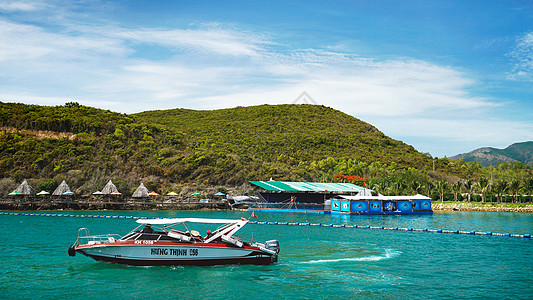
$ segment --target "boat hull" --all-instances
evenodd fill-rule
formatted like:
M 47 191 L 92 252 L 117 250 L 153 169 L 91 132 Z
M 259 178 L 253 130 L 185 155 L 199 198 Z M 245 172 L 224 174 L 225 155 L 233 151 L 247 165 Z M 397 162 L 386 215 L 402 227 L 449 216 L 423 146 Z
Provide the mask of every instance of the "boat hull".
M 216 244 L 177 246 L 179 245 L 118 245 L 109 244 L 105 245 L 84 245 L 76 247 L 76 251 L 97 261 L 140 266 L 164 266 L 187 265 L 198 265 L 203 266 L 229 264 L 244 264 L 267 265 L 277 261 L 277 255 L 272 255 L 263 251 L 256 247 L 249 247 L 237 248 Z

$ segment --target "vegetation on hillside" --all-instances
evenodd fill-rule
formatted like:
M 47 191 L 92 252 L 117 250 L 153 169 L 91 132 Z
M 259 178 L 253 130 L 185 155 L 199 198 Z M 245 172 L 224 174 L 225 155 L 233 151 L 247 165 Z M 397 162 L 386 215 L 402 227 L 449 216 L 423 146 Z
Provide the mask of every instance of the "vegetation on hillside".
M 451 187 L 458 182 L 482 182 L 492 176 L 493 183 L 518 181 L 522 191 L 527 191 L 525 181 L 532 176 L 532 167 L 516 162 L 485 168 L 476 163 L 444 158 L 439 159 L 417 151 L 411 146 L 388 137 L 369 124 L 331 108 L 313 105 L 267 105 L 207 111 L 180 109 L 144 112 L 139 114 L 126 115 L 84 106 L 71 102 L 63 106 L 50 107 L 9 103 L 0 103 L 0 176 L 0 188 L 27 179 L 40 189 L 50 190 L 63 180 L 80 193 L 91 193 L 102 188 L 110 178 L 126 196 L 143 181 L 150 190 L 162 193 L 185 186 L 194 186 L 199 189 L 241 186 L 249 180 L 334 181 L 342 180 L 335 174 L 357 175 L 369 179 L 368 185 L 385 194 L 411 194 L 418 192 L 438 197 L 453 194 Z M 460 191 L 476 191 L 462 184 Z M 481 190 L 487 194 L 488 187 Z
M 51 107 L 8 103 L 0 103 L 0 124 L 2 128 L 0 135 L 0 178 L 10 177 L 18 182 L 26 178 L 33 178 L 40 182 L 53 179 L 56 185 L 65 178 L 73 188 L 80 188 L 82 192 L 92 192 L 103 187 L 110 177 L 116 180 L 119 186 L 129 192 L 131 184 L 138 183 L 139 179 L 151 175 L 163 177 L 163 170 L 158 166 L 164 158 L 184 147 L 182 133 L 160 126 L 136 121 L 134 117 L 79 105 L 75 103 L 68 103 L 64 106 Z

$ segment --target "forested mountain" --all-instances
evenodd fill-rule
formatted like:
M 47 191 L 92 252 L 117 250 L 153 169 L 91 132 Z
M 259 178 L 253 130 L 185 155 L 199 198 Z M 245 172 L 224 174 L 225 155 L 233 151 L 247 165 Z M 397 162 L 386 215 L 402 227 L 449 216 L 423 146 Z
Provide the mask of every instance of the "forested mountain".
M 0 187 L 27 179 L 38 189 L 50 190 L 63 180 L 80 193 L 90 193 L 102 188 L 110 178 L 126 196 L 143 181 L 149 189 L 162 193 L 185 186 L 198 188 L 215 187 L 235 187 L 252 180 L 327 181 L 341 180 L 334 174 L 356 175 L 365 177 L 383 186 L 395 184 L 396 193 L 410 193 L 419 191 L 411 181 L 416 181 L 419 187 L 424 182 L 438 180 L 476 179 L 486 173 L 480 165 L 463 161 L 458 163 L 445 159 L 438 159 L 417 151 L 411 146 L 388 137 L 371 125 L 331 108 L 314 105 L 266 105 L 206 111 L 179 109 L 152 111 L 129 115 L 83 106 L 73 102 L 53 107 L 0 102 Z M 516 177 L 522 178 L 532 171 L 525 166 Z M 501 177 L 508 177 L 506 168 L 502 168 Z
M 282 177 L 291 176 L 293 167 L 307 166 L 314 161 L 322 160 L 330 157 L 371 163 L 394 164 L 404 167 L 422 167 L 428 163 L 428 157 L 416 151 L 413 147 L 387 137 L 373 126 L 341 112 L 327 107 L 314 105 L 260 105 L 262 106 L 242 107 L 209 111 L 198 111 L 182 109 L 143 112 L 134 116 L 143 121 L 182 131 L 187 140 L 190 155 L 203 155 L 205 162 L 218 160 L 220 155 L 231 156 L 234 162 L 248 162 L 233 171 L 239 172 L 244 171 L 252 174 L 251 178 L 277 177 L 276 169 Z M 309 178 L 310 174 L 301 174 L 292 176 L 294 180 L 298 179 Z M 204 164 L 203 167 L 216 167 L 216 164 Z M 249 163 L 254 164 L 253 168 L 247 168 Z
M 511 145 L 504 149 L 500 149 L 489 147 L 480 148 L 470 152 L 451 157 L 451 159 L 462 159 L 468 162 L 476 162 L 486 167 L 491 166 L 495 166 L 499 163 L 509 163 L 516 161 L 529 165 L 533 164 L 533 141 L 527 141 L 529 142 L 516 143 Z

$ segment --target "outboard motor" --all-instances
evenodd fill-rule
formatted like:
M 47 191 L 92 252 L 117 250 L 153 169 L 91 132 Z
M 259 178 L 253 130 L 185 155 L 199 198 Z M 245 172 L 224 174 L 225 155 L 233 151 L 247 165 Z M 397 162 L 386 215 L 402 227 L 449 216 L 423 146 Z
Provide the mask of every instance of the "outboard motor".
M 280 251 L 279 242 L 278 240 L 270 240 L 265 242 L 265 248 L 276 252 L 277 255 Z

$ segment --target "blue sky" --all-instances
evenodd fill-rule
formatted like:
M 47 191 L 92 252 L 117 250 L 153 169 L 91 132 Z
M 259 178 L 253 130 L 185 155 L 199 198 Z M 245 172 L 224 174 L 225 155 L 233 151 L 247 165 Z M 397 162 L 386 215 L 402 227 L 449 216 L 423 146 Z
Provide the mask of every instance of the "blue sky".
M 59 106 L 69 101 L 125 113 L 171 108 L 212 109 L 251 105 L 293 103 L 304 91 L 318 104 L 335 108 L 372 124 L 387 135 L 412 145 L 419 151 L 442 157 L 470 151 L 483 146 L 502 148 L 513 143 L 533 140 L 533 1 L 201 1 L 5 1 L 0 1 L 0 101 Z

